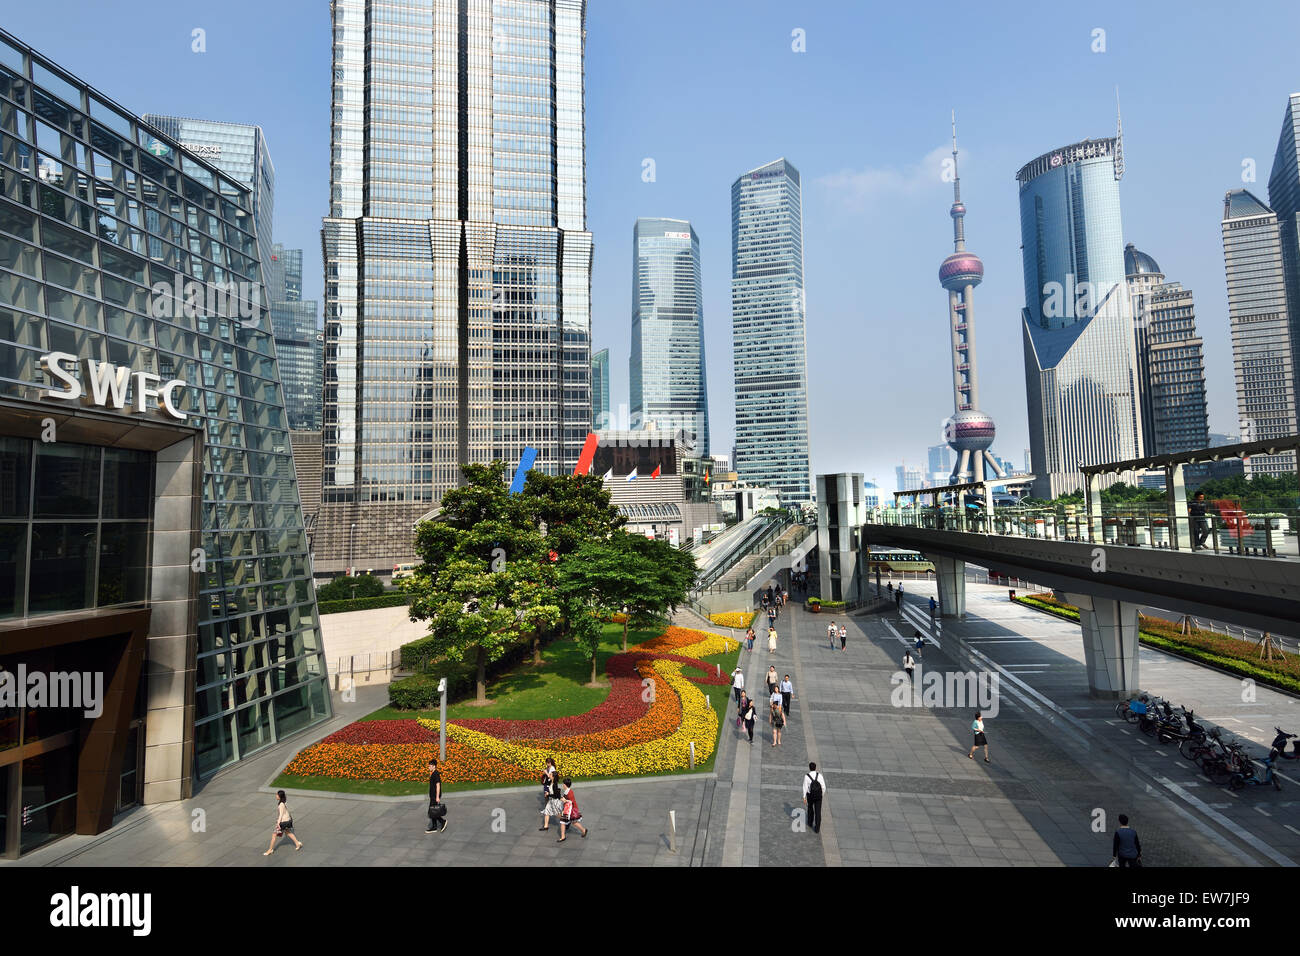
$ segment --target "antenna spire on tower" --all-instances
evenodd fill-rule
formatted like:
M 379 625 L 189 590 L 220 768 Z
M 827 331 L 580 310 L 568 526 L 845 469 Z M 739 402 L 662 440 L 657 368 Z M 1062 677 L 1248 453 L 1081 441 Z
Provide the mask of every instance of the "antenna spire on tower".
M 1115 181 L 1122 180 L 1125 169 L 1123 153 L 1122 132 L 1122 117 L 1119 98 L 1118 87 L 1116 86 L 1117 120 L 1117 132 L 1113 160 Z

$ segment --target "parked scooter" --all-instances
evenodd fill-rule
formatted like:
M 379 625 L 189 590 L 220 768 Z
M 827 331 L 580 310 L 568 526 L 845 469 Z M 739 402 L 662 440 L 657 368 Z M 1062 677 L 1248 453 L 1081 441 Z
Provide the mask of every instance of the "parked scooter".
M 1157 738 L 1160 743 L 1169 743 L 1175 741 L 1202 740 L 1205 736 L 1205 730 L 1194 720 L 1194 711 L 1184 709 L 1182 716 L 1173 718 L 1177 722 L 1163 723 L 1157 730 Z
M 1271 745 L 1270 752 L 1270 757 L 1277 756 L 1287 760 L 1295 760 L 1300 759 L 1300 739 L 1297 735 L 1285 733 L 1280 727 L 1275 727 L 1277 734 Z M 1287 740 L 1294 740 L 1291 753 L 1287 752 Z
M 1253 760 L 1242 750 L 1233 748 L 1236 759 L 1232 774 L 1228 782 L 1230 789 L 1239 790 L 1247 786 L 1261 786 L 1271 784 L 1276 791 L 1281 789 L 1280 780 L 1274 769 L 1275 758 L 1272 752 L 1263 762 L 1264 773 L 1261 775 Z

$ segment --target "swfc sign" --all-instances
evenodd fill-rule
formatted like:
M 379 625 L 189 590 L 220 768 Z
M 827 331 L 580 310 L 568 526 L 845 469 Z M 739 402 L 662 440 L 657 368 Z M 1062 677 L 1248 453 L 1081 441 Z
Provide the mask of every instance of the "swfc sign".
M 68 353 L 53 352 L 40 358 L 41 369 L 64 386 L 60 391 L 52 389 L 41 393 L 44 398 L 68 401 L 81 400 L 84 404 L 145 413 L 147 399 L 156 399 L 161 412 L 178 421 L 184 421 L 188 416 L 175 406 L 175 390 L 186 387 L 187 382 L 177 379 L 163 382 L 160 376 L 146 372 L 133 372 L 128 368 L 90 359 L 81 359 L 82 380 L 78 380 L 67 366 L 76 367 L 79 357 Z M 134 398 L 128 409 L 128 390 Z

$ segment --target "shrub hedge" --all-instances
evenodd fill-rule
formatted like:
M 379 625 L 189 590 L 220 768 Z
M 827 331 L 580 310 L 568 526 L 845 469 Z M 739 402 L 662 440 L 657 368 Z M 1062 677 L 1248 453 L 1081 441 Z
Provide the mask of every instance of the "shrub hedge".
M 343 600 L 323 601 L 318 601 L 318 610 L 321 615 L 403 605 L 408 604 L 409 596 L 405 594 L 385 594 L 374 597 Z

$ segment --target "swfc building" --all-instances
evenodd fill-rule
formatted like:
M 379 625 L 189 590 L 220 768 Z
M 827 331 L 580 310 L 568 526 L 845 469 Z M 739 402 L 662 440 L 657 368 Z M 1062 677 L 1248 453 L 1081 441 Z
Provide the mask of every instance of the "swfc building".
M 0 857 L 14 857 L 65 833 L 101 833 L 123 807 L 190 797 L 194 780 L 330 716 L 315 603 L 269 318 L 252 291 L 260 276 L 250 191 L 4 33 L 0 35 Z M 45 695 L 33 677 L 50 675 Z
M 1119 187 L 1123 172 L 1122 141 L 1120 137 L 1088 140 L 1043 154 L 1018 171 L 1025 296 L 1022 325 L 1030 436 L 1035 479 L 1032 494 L 1049 499 L 1075 490 L 1083 484 L 1078 465 L 1130 460 L 1142 454 L 1134 331 L 1124 262 Z
M 633 293 L 629 387 L 633 427 L 686 433 L 686 440 L 695 444 L 695 455 L 709 456 L 709 428 L 699 239 L 689 221 L 641 217 L 634 225 Z
M 459 482 L 465 462 L 518 461 L 526 447 L 537 449 L 536 468 L 551 474 L 574 468 L 591 425 L 590 297 L 592 242 L 585 216 L 584 0 L 333 0 L 332 158 L 330 215 L 322 223 L 325 270 L 325 353 L 322 509 L 314 546 L 320 570 L 383 568 L 414 558 L 412 525 Z

